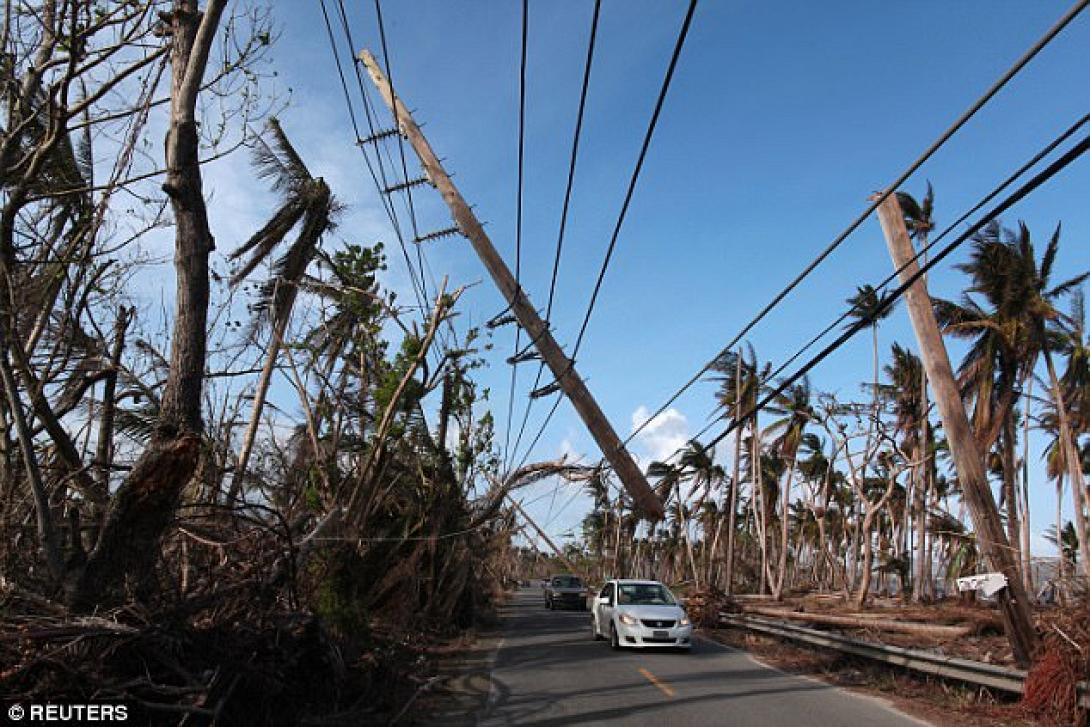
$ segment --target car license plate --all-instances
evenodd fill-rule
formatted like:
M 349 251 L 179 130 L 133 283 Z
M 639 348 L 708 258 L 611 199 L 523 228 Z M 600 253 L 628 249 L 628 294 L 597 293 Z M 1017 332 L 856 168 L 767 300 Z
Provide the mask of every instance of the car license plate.
M 657 630 L 653 632 L 653 638 L 659 639 L 663 639 L 668 638 L 668 632 L 666 631 Z

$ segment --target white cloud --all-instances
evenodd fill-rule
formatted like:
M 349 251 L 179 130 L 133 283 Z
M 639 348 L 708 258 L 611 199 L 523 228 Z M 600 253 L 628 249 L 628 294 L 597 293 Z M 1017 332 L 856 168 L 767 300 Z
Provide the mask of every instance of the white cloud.
M 690 437 L 689 424 L 686 416 L 674 408 L 670 408 L 649 422 L 634 440 L 640 450 L 650 461 L 665 460 L 685 445 Z M 646 406 L 640 405 L 631 415 L 633 431 L 649 420 L 650 412 Z
M 560 442 L 558 448 L 558 456 L 564 458 L 569 462 L 575 462 L 581 460 L 583 455 L 577 451 L 575 441 L 575 433 L 569 430 L 565 437 Z

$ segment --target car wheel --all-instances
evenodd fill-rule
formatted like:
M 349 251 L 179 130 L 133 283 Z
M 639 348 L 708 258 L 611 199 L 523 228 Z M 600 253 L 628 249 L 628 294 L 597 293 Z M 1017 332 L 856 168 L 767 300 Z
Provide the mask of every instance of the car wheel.
M 621 647 L 615 624 L 611 623 L 610 628 L 610 644 L 612 649 L 616 650 L 620 650 Z
M 591 620 L 591 624 L 593 639 L 595 641 L 600 641 L 604 639 L 604 638 L 599 631 L 595 618 L 592 616 Z

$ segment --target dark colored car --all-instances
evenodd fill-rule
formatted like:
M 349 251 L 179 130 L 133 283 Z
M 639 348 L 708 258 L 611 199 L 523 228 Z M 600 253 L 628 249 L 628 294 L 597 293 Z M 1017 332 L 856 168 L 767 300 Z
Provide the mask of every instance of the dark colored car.
M 545 605 L 550 610 L 562 607 L 573 607 L 579 610 L 587 610 L 587 587 L 578 576 L 566 574 L 552 576 L 545 588 Z

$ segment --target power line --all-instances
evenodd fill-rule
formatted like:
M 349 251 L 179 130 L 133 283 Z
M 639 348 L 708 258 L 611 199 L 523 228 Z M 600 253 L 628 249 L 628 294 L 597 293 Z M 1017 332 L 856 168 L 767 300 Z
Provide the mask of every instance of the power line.
M 629 181 L 624 199 L 607 248 L 606 254 L 598 274 L 573 350 L 568 368 L 558 379 L 567 374 L 574 362 L 583 341 L 610 263 L 648 151 L 683 47 L 688 33 L 698 0 L 690 0 L 654 108 L 637 160 Z M 544 430 L 548 425 L 558 406 L 558 401 L 549 413 L 533 441 L 537 442 Z
M 408 253 L 406 244 L 398 222 L 392 196 L 388 192 L 391 188 L 381 153 L 385 151 L 392 171 L 396 168 L 384 140 L 391 132 L 379 133 L 376 126 L 379 117 L 377 110 L 373 105 L 361 69 L 362 61 L 352 52 L 356 47 L 343 0 L 337 0 L 340 24 L 352 58 L 356 82 L 370 135 L 367 141 L 375 144 L 375 154 L 381 186 L 374 180 L 384 207 L 389 206 L 387 214 L 391 216 L 402 252 L 414 287 L 422 317 L 425 323 L 430 310 L 427 292 L 427 280 L 431 280 L 432 288 L 439 289 L 426 255 L 417 244 L 417 262 L 419 266 L 419 280 Z M 418 241 L 417 223 L 411 201 L 406 201 L 406 209 L 411 217 L 414 230 L 414 241 Z M 444 349 L 450 349 L 450 339 L 441 330 L 437 333 Z M 457 346 L 458 336 L 449 319 L 445 319 L 446 325 Z M 365 144 L 357 132 L 357 144 L 364 150 Z M 348 92 L 341 73 L 341 81 L 347 98 Z M 395 126 L 393 133 L 399 133 L 399 126 Z M 436 352 L 435 356 L 441 359 L 441 355 Z
M 384 186 L 379 184 L 379 179 L 362 143 L 363 138 L 360 131 L 347 82 L 344 76 L 341 62 L 325 2 L 325 0 L 319 0 L 335 65 L 337 70 L 354 134 L 370 176 L 378 192 L 380 202 L 390 221 L 404 257 L 415 297 L 423 315 L 426 317 L 425 299 L 410 260 L 393 206 L 383 193 Z M 374 137 L 374 128 L 371 124 L 370 114 L 368 114 L 368 121 Z M 381 159 L 376 149 L 376 156 L 381 166 Z
M 1056 137 L 972 207 L 960 216 L 937 236 L 877 285 L 875 289 L 881 292 L 905 270 L 914 263 L 925 260 L 928 253 L 951 232 L 990 202 L 1023 175 L 1090 121 L 1090 113 L 1082 117 Z M 846 311 L 806 343 L 786 360 L 776 369 L 762 378 L 769 380 L 776 378 L 815 344 L 861 308 L 859 303 L 855 303 Z M 721 420 L 713 417 L 703 428 L 689 439 L 698 441 Z M 677 449 L 663 461 L 669 461 L 684 451 L 684 447 Z M 748 415 L 736 417 L 741 421 Z
M 374 4 L 386 72 L 387 81 L 391 98 L 395 97 L 392 67 L 388 49 L 381 7 L 381 0 L 374 0 Z M 413 202 L 411 187 L 406 185 L 405 190 L 407 195 L 410 218 L 414 240 L 420 237 Z M 403 139 L 400 132 L 397 136 L 401 166 L 405 183 L 409 182 L 409 178 Z M 423 284 L 423 271 L 424 265 L 420 245 L 417 244 L 417 256 Z M 395 103 L 393 112 L 395 125 L 400 130 L 400 120 Z M 426 284 L 424 290 L 424 298 L 428 299 Z
M 623 441 L 625 446 L 654 419 L 660 415 L 715 365 L 716 361 L 731 349 L 830 255 L 867 219 L 894 190 L 898 189 L 940 148 L 958 131 L 1089 4 L 1090 0 L 1079 0 L 1003 74 L 895 180 L 885 187 L 883 192 L 788 284 L 767 304 L 711 359 L 640 426 Z
M 807 373 L 861 330 L 869 325 L 872 319 L 885 311 L 910 288 L 913 283 L 929 271 L 987 224 L 1046 182 L 1084 153 L 1090 148 L 1090 134 L 1074 147 L 1007 197 L 959 236 L 948 244 L 887 296 L 881 298 L 872 315 L 854 323 L 797 371 L 786 379 L 742 416 L 738 417 L 721 433 L 707 443 L 706 447 L 715 446 L 727 436 L 743 421 L 762 409 L 777 396 Z
M 528 0 L 523 0 L 522 4 L 518 123 L 516 225 L 515 258 L 515 297 L 521 296 L 521 284 L 520 280 L 523 207 L 524 157 L 525 107 L 528 25 Z M 504 466 L 508 463 L 510 452 L 509 448 L 513 410 L 517 379 L 518 362 L 514 360 L 511 364 L 510 386 L 504 446 Z M 521 326 L 516 324 L 514 338 L 512 358 L 516 357 L 520 350 Z
M 898 268 L 874 288 L 880 293 L 903 272 L 906 268 L 920 260 L 943 239 L 966 220 L 990 202 L 1026 172 L 1073 135 L 1090 120 L 1090 113 L 1082 117 L 1047 145 L 969 210 L 964 213 L 919 251 L 914 254 L 911 259 Z M 861 309 L 861 303 L 856 303 L 815 336 L 768 376 L 775 379 L 819 340 Z
M 568 173 L 548 296 L 545 319 L 548 326 L 551 318 L 566 226 L 572 190 L 587 96 L 593 60 L 596 37 L 599 21 L 601 0 L 595 0 L 579 102 L 571 150 Z M 533 404 L 536 400 L 530 396 L 527 401 L 514 447 L 517 452 L 522 439 Z M 531 390 L 536 390 L 540 384 L 545 365 L 543 361 L 539 366 Z
M 637 161 L 629 182 L 622 206 L 609 243 L 606 254 L 594 286 L 587 310 L 573 349 L 572 360 L 576 357 L 584 337 L 609 265 L 641 171 L 678 61 L 685 41 L 698 0 L 690 0 L 654 109 Z

